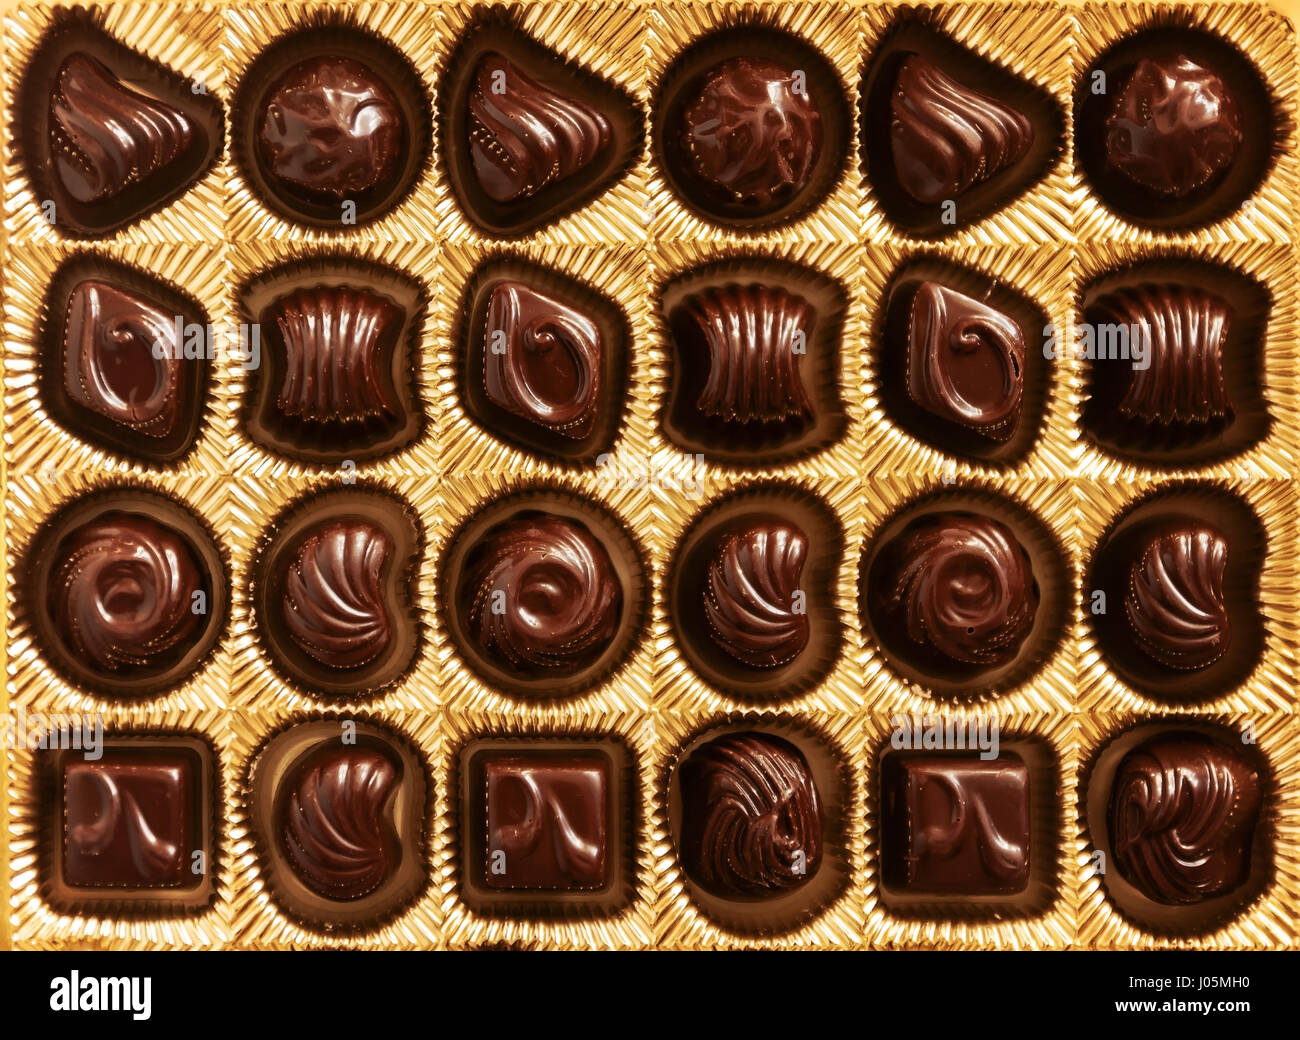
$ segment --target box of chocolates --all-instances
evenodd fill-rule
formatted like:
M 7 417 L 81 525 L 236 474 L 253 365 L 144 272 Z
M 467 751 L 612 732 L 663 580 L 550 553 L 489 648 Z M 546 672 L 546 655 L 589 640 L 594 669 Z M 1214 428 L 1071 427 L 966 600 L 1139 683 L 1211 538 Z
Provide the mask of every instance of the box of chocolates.
M 1295 13 L 1267 3 L 889 3 L 644 0 L 389 3 L 116 1 L 93 6 L 3 5 L 3 273 L 4 945 L 17 949 L 1295 949 L 1300 726 L 1293 678 L 1299 649 L 1297 205 Z

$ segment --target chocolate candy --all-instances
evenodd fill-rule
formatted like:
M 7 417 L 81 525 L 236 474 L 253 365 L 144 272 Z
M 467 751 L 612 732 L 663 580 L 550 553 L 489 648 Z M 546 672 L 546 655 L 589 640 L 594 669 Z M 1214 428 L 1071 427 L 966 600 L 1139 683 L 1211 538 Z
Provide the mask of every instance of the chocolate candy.
M 1153 902 L 1170 905 L 1194 905 L 1241 889 L 1250 875 L 1252 846 L 1262 804 L 1261 777 L 1245 756 L 1224 742 L 1197 732 L 1170 731 L 1156 735 L 1129 751 L 1120 762 L 1111 784 L 1106 818 L 1115 867 L 1123 878 Z
M 910 893 L 949 896 L 1011 895 L 1026 890 L 1030 876 L 1030 773 L 1023 759 L 1010 752 L 988 761 L 978 756 L 925 753 L 894 753 L 884 758 L 882 790 L 883 808 L 883 871 L 886 884 Z
M 933 204 L 958 198 L 974 184 L 990 179 L 1020 159 L 1028 151 L 1033 139 L 1033 128 L 1028 118 L 1019 111 L 956 80 L 921 55 L 912 55 L 903 62 L 891 100 L 891 137 L 893 162 L 899 183 L 918 203 Z
M 1232 633 L 1223 589 L 1229 547 L 1224 534 L 1210 525 L 1189 521 L 1167 526 L 1149 535 L 1131 569 L 1124 607 L 1136 644 L 1152 659 L 1168 667 L 1181 670 L 1194 670 L 1206 667 L 1226 652 Z
M 581 440 L 590 435 L 596 423 L 601 392 L 605 349 L 599 326 L 588 314 L 559 300 L 515 281 L 502 281 L 493 287 L 488 300 L 483 349 L 483 382 L 488 399 L 504 410 L 566 438 Z
M 1235 158 L 1243 135 L 1237 99 L 1218 74 L 1182 54 L 1170 59 L 1142 58 L 1116 96 L 1107 122 L 1106 163 L 1133 181 L 1160 194 L 1179 198 L 1189 195 L 1222 174 Z
M 799 655 L 808 643 L 809 627 L 806 604 L 799 583 L 808 551 L 808 539 L 802 530 L 785 522 L 759 521 L 726 533 L 709 565 L 705 593 L 705 609 L 713 642 L 731 657 L 752 668 L 769 669 L 785 665 Z
M 906 381 L 908 393 L 914 403 L 937 417 L 995 441 L 1005 441 L 1013 435 L 1019 416 L 1024 387 L 1025 344 L 1022 329 L 1011 317 L 980 301 L 928 280 L 918 287 L 912 303 L 908 345 Z
M 681 766 L 681 860 L 689 878 L 712 895 L 732 900 L 773 899 L 808 884 L 821 866 L 824 839 L 821 797 L 804 754 L 791 742 L 768 733 L 727 733 L 696 749 Z

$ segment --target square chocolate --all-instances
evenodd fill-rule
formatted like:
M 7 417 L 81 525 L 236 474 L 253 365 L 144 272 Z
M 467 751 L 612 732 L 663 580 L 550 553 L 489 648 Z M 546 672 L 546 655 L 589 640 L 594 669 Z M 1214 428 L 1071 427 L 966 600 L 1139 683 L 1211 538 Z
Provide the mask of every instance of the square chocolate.
M 1008 752 L 988 761 L 974 755 L 906 753 L 886 755 L 883 766 L 883 868 L 886 884 L 916 894 L 985 896 L 1014 894 L 1026 890 L 1030 876 L 1030 792 L 1028 767 L 1019 756 Z

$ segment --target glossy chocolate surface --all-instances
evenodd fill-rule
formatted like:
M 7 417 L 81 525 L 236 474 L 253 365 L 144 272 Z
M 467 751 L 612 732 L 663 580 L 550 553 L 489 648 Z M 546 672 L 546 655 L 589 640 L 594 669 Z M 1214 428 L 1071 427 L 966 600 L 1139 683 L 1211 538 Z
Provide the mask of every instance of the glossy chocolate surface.
M 884 759 L 882 795 L 883 865 L 886 883 L 909 893 L 940 895 L 1011 895 L 1025 890 L 1030 880 L 1030 772 L 1025 762 L 1017 754 L 1005 753 L 988 761 L 978 756 L 929 753 L 895 753 Z

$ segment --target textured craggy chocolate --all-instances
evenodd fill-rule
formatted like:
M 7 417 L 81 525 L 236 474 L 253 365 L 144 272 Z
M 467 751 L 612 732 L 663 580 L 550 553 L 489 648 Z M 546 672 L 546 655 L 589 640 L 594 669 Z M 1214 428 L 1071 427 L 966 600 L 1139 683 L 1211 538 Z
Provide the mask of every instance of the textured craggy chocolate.
M 1019 417 L 1024 385 L 1025 342 L 1022 329 L 1012 318 L 983 302 L 929 280 L 918 287 L 910 312 L 907 372 L 907 394 L 919 406 L 937 417 L 957 424 L 994 441 L 1005 441 L 1013 434 Z
M 385 810 L 397 787 L 401 770 L 392 758 L 371 747 L 325 745 L 308 756 L 285 782 L 278 827 L 289 865 L 300 880 L 319 895 L 339 901 L 359 899 L 378 888 L 393 873 L 401 854 L 399 840 Z
M 285 71 L 267 90 L 257 118 L 256 152 L 264 174 L 274 187 L 312 203 L 329 204 L 391 186 L 399 170 L 409 134 L 399 105 L 388 84 L 364 63 L 341 55 L 320 55 L 303 60 Z
M 292 641 L 306 654 L 330 668 L 349 669 L 364 666 L 386 651 L 392 636 L 392 621 L 384 604 L 383 571 L 394 550 L 393 541 L 383 529 L 360 519 L 322 523 L 309 531 L 295 553 L 285 579 L 282 604 L 286 626 Z
M 589 435 L 597 419 L 604 348 L 600 330 L 591 316 L 569 304 L 512 280 L 505 280 L 492 288 L 487 309 L 484 346 L 484 385 L 488 398 L 501 408 L 560 435 L 579 440 Z
M 1132 356 L 1135 339 L 1145 346 L 1145 368 L 1131 362 L 1126 371 L 1127 385 L 1118 407 L 1125 416 L 1152 424 L 1203 423 L 1228 416 L 1233 412 L 1225 385 L 1222 358 L 1232 318 L 1231 308 L 1223 298 L 1198 288 L 1166 284 L 1144 284 L 1117 289 L 1098 300 L 1094 308 L 1099 319 L 1126 329 Z
M 1033 139 L 1033 126 L 1024 114 L 953 79 L 926 58 L 913 54 L 903 62 L 892 97 L 890 133 L 894 166 L 899 184 L 917 201 L 928 205 L 950 200 L 1016 162 L 1026 153 Z
M 79 203 L 106 202 L 168 166 L 185 153 L 196 138 L 197 129 L 186 115 L 160 100 L 127 88 L 109 68 L 85 53 L 75 51 L 66 57 L 56 76 L 49 109 L 50 155 L 55 176 L 65 191 Z
M 266 316 L 275 322 L 285 350 L 284 378 L 276 399 L 276 408 L 284 415 L 309 423 L 358 423 L 377 418 L 398 417 L 401 412 L 392 376 L 392 353 L 403 317 L 402 310 L 386 297 L 356 287 L 324 285 L 298 289 L 273 301 Z
M 803 297 L 780 288 L 757 284 L 741 285 L 731 284 L 707 288 L 686 298 L 677 312 L 693 322 L 708 351 L 708 377 L 696 403 L 702 414 L 731 422 L 778 422 L 794 418 L 811 419 L 814 410 L 800 376 L 800 360 L 805 355 L 816 313 Z
M 488 52 L 478 61 L 469 98 L 469 145 L 474 173 L 484 192 L 495 202 L 504 203 L 530 198 L 552 183 L 563 180 L 590 166 L 611 141 L 612 126 L 604 114 L 577 98 L 561 94 L 532 79 L 500 53 Z
M 1011 530 L 1000 522 L 975 513 L 928 513 L 911 522 L 882 549 L 881 610 L 890 623 L 928 663 L 940 666 L 949 663 L 993 668 L 1013 661 L 1031 630 L 1040 599 L 1028 555 Z
M 805 756 L 793 743 L 770 734 L 752 732 L 725 734 L 694 750 L 680 768 L 682 863 L 691 880 L 708 892 L 725 899 L 771 899 L 801 887 L 817 874 L 823 852 L 823 816 L 820 795 Z
M 1194 670 L 1209 666 L 1226 652 L 1232 635 L 1223 587 L 1228 549 L 1226 536 L 1208 524 L 1190 521 L 1163 526 L 1145 541 L 1139 557 L 1132 563 L 1123 606 L 1136 644 L 1151 658 L 1173 669 Z
M 712 641 L 734 659 L 755 668 L 775 668 L 789 663 L 803 651 L 809 639 L 809 619 L 799 593 L 799 583 L 808 551 L 808 538 L 796 525 L 776 521 L 759 521 L 725 533 L 709 565 L 704 590 L 704 605 Z
M 203 616 L 193 611 L 193 595 L 202 588 L 201 569 L 192 548 L 179 534 L 141 515 L 109 511 L 71 531 L 58 545 L 48 593 L 48 608 L 54 629 L 69 654 L 93 670 L 115 675 L 155 669 L 195 642 L 203 631 Z
M 1029 769 L 1018 755 L 1008 753 L 989 761 L 976 756 L 905 753 L 890 755 L 885 761 L 883 797 L 884 868 L 888 884 L 910 892 L 941 895 L 973 895 L 1014 894 L 1027 888 L 1030 869 Z
M 95 762 L 79 757 L 66 761 L 63 780 L 63 815 L 64 831 L 63 880 L 72 887 L 138 889 L 190 887 L 196 883 L 188 868 L 199 827 L 194 815 L 194 761 L 190 755 L 156 748 L 144 749 L 107 748 Z
M 604 755 L 587 753 L 528 755 L 510 753 L 488 756 L 483 764 L 486 793 L 484 883 L 488 888 L 566 891 L 602 888 L 608 882 L 608 847 L 607 792 L 610 780 L 608 759 Z
M 1218 74 L 1181 55 L 1171 59 L 1142 58 L 1117 94 L 1107 120 L 1105 151 L 1107 167 L 1119 171 L 1136 183 L 1162 195 L 1177 198 L 1185 197 L 1218 177 L 1232 164 L 1244 136 L 1237 100 Z
M 743 208 L 759 215 L 788 204 L 809 184 L 823 146 L 822 117 L 806 90 L 801 88 L 794 69 L 781 62 L 763 58 L 732 57 L 705 72 L 683 108 L 677 132 L 688 169 L 683 172 L 726 206 Z
M 1191 905 L 1229 893 L 1243 885 L 1249 877 L 1251 848 L 1262 802 L 1261 777 L 1243 755 L 1225 743 L 1194 732 L 1174 732 L 1157 735 L 1126 753 L 1113 777 L 1108 806 L 1109 839 L 1116 867 L 1121 876 L 1151 900 L 1168 905 Z
M 466 555 L 456 603 L 469 637 L 486 660 L 521 677 L 572 675 L 593 662 L 609 647 L 618 630 L 624 596 L 607 549 L 583 523 L 566 517 L 533 510 L 518 513 L 485 531 Z
M 73 287 L 68 304 L 64 338 L 64 390 L 72 401 L 125 428 L 150 438 L 170 437 L 184 417 L 181 413 L 189 376 L 177 336 L 177 319 L 163 304 L 125 288 L 89 278 Z

